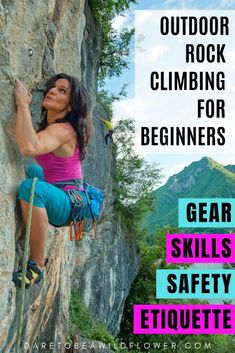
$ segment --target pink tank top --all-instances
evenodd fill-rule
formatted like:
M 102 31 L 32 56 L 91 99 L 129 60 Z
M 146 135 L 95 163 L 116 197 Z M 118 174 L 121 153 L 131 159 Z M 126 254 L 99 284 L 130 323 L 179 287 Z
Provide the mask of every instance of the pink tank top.
M 77 144 L 73 155 L 68 157 L 63 157 L 57 156 L 52 152 L 36 156 L 35 158 L 38 164 L 43 168 L 45 181 L 52 184 L 72 179 L 82 179 L 82 175 L 81 162 L 78 158 L 79 156 L 79 148 Z

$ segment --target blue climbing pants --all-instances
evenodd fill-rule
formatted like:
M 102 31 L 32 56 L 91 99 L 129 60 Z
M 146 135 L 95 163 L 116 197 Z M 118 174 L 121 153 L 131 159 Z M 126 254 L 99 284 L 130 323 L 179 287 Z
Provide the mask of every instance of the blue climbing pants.
M 46 208 L 47 213 L 48 217 L 49 223 L 56 226 L 61 226 L 66 224 L 69 218 L 71 210 L 71 202 L 68 195 L 63 191 L 59 189 L 55 186 L 51 184 L 44 181 L 44 177 L 43 170 L 39 165 L 34 164 L 29 166 L 26 173 L 27 177 L 20 185 L 18 194 L 18 198 L 25 201 L 29 203 L 32 181 L 34 177 L 37 177 L 38 179 L 35 185 L 35 192 L 34 196 L 33 205 L 37 207 Z

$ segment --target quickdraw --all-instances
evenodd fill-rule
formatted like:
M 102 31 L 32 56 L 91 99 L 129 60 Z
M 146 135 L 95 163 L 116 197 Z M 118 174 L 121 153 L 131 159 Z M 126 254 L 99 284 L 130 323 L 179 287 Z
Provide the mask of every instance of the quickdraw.
M 76 223 L 73 221 L 70 222 L 70 239 L 71 241 L 76 240 L 81 240 L 82 236 L 83 229 L 84 223 L 84 219 L 80 220 L 82 221 L 77 221 L 77 223 Z
M 94 187 L 80 179 L 71 180 L 57 183 L 56 186 L 66 192 L 70 199 L 72 206 L 70 217 L 70 222 L 66 225 L 70 226 L 70 241 L 77 240 L 81 240 L 83 232 L 84 224 L 84 219 L 91 219 L 95 238 L 97 238 L 97 230 L 96 221 L 95 217 L 97 217 L 97 209 L 93 212 L 92 206 L 89 194 L 90 191 L 87 190 L 87 188 L 91 188 L 96 189 Z M 65 186 L 75 186 L 75 188 L 65 190 Z M 92 202 L 94 200 L 92 194 Z M 100 198 L 103 199 L 103 196 Z M 102 203 L 102 200 L 99 202 Z M 101 191 L 98 192 L 101 193 Z
M 83 231 L 84 225 L 84 203 L 83 199 L 79 193 L 79 191 L 75 189 L 72 189 L 67 191 L 67 193 L 73 205 L 73 215 L 72 220 L 70 223 L 70 241 L 77 240 L 81 240 L 82 238 Z M 86 189 L 84 189 L 85 197 L 86 195 L 87 204 L 89 208 L 92 220 L 92 224 L 95 237 L 96 239 L 97 237 L 97 231 L 96 222 L 92 211 L 90 199 Z

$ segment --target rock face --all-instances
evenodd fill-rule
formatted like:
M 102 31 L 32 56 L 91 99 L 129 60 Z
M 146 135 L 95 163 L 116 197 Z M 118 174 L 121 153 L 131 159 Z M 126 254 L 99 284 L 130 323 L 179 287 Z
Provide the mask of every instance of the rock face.
M 1 148 L 0 167 L 0 198 L 1 206 L 0 221 L 1 227 L 0 250 L 0 352 L 13 353 L 16 336 L 16 320 L 19 309 L 19 294 L 11 280 L 13 270 L 19 268 L 23 253 L 22 246 L 24 235 L 18 202 L 16 202 L 17 186 L 25 178 L 24 165 L 33 162 L 24 159 L 19 155 L 14 139 L 14 126 L 15 116 L 13 97 L 14 77 L 20 78 L 33 94 L 33 101 L 31 107 L 34 123 L 39 117 L 43 83 L 54 72 L 67 72 L 76 76 L 84 82 L 93 97 L 95 135 L 89 151 L 89 155 L 83 167 L 84 177 L 90 182 L 103 189 L 105 194 L 105 208 L 98 226 L 98 240 L 93 238 L 92 230 L 88 228 L 84 238 L 76 245 L 70 242 L 67 228 L 56 229 L 50 227 L 47 243 L 47 252 L 49 259 L 46 272 L 46 279 L 26 292 L 24 319 L 24 327 L 22 339 L 22 352 L 39 352 L 38 346 L 53 344 L 50 352 L 64 352 L 63 343 L 67 341 L 68 311 L 71 289 L 79 290 L 94 317 L 106 324 L 113 333 L 117 333 L 125 299 L 128 294 L 130 286 L 138 270 L 138 260 L 137 249 L 124 235 L 118 217 L 113 214 L 113 188 L 112 175 L 115 161 L 111 149 L 106 149 L 104 145 L 105 128 L 95 117 L 97 112 L 102 113 L 102 108 L 96 104 L 97 64 L 101 42 L 100 32 L 93 20 L 88 4 L 85 0 L 35 0 L 9 1 L 1 0 L 0 5 L 0 64 L 0 85 L 1 89 L 0 102 L 0 144 Z
M 73 285 L 82 295 L 87 306 L 88 306 L 93 317 L 106 324 L 110 331 L 115 335 L 119 332 L 119 326 L 121 319 L 125 301 L 130 289 L 130 285 L 135 277 L 138 266 L 138 261 L 137 256 L 133 256 L 136 252 L 136 248 L 124 235 L 120 224 L 112 219 L 112 212 L 109 211 L 104 217 L 104 221 L 99 225 L 98 230 L 100 235 L 95 244 L 91 237 L 86 237 L 79 245 L 79 251 L 76 251 L 76 266 L 73 277 Z

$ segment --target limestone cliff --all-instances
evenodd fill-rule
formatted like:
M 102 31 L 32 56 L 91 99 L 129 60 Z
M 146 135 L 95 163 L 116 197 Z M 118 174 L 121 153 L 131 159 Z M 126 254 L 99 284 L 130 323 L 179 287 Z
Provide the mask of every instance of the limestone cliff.
M 0 172 L 0 198 L 1 206 L 0 221 L 1 227 L 0 250 L 0 352 L 13 353 L 14 351 L 19 294 L 11 280 L 13 270 L 19 267 L 22 256 L 22 246 L 24 234 L 18 205 L 16 201 L 17 187 L 25 176 L 24 168 L 30 161 L 21 159 L 14 141 L 14 127 L 15 115 L 13 97 L 14 77 L 21 79 L 34 94 L 31 109 L 34 122 L 38 121 L 43 83 L 53 72 L 66 72 L 74 75 L 81 79 L 91 93 L 93 104 L 95 135 L 89 151 L 89 156 L 83 166 L 84 177 L 105 191 L 105 209 L 98 226 L 98 240 L 94 239 L 92 230 L 88 230 L 82 241 L 77 244 L 69 242 L 68 230 L 50 228 L 47 244 L 48 263 L 45 280 L 26 292 L 23 336 L 22 340 L 27 348 L 21 352 L 34 352 L 32 346 L 35 341 L 39 345 L 53 343 L 54 347 L 50 352 L 64 352 L 63 344 L 66 340 L 68 321 L 68 310 L 71 288 L 80 292 L 94 317 L 105 323 L 113 333 L 117 333 L 124 304 L 131 284 L 138 270 L 138 261 L 137 248 L 127 240 L 123 232 L 118 217 L 113 214 L 113 186 L 112 176 L 115 162 L 111 150 L 104 147 L 104 127 L 95 117 L 96 113 L 102 109 L 96 102 L 97 66 L 101 44 L 101 34 L 93 19 L 88 3 L 84 0 L 9 0 L 0 0 L 0 82 L 1 86 L 0 103 L 0 143 L 1 147 Z

